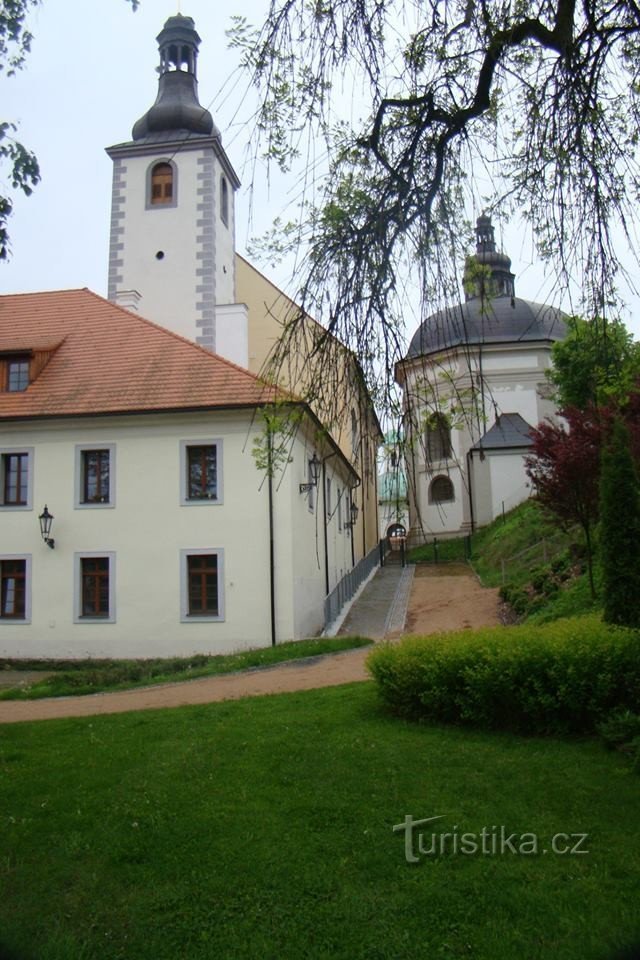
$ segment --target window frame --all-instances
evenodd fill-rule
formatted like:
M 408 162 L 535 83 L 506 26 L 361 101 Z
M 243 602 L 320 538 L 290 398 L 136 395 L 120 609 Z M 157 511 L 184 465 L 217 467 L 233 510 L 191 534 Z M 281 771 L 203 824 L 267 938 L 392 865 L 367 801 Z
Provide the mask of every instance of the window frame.
M 224 549 L 217 547 L 206 547 L 202 548 L 186 548 L 180 550 L 180 621 L 184 623 L 223 622 L 225 618 L 224 573 Z M 191 613 L 189 607 L 190 596 L 189 567 L 189 557 L 216 556 L 217 593 L 218 609 L 217 614 L 207 613 Z
M 31 358 L 29 354 L 17 354 L 5 357 L 4 362 L 3 379 L 2 388 L 4 392 L 17 393 L 25 392 L 30 384 L 31 380 Z M 12 366 L 22 367 L 26 366 L 26 382 L 23 386 L 11 387 Z
M 115 507 L 115 489 L 116 445 L 112 443 L 88 443 L 86 444 L 76 444 L 75 450 L 74 505 L 76 509 L 111 509 Z M 109 491 L 107 501 L 83 500 L 85 485 L 85 454 L 105 450 L 109 456 Z
M 455 486 L 450 476 L 443 474 L 439 474 L 432 478 L 429 485 L 428 494 L 428 500 L 429 504 L 438 506 L 442 504 L 454 503 L 456 499 L 455 492 Z M 445 480 L 449 483 L 451 491 L 451 496 L 445 499 L 435 499 L 433 495 L 433 489 L 436 482 Z
M 214 506 L 223 504 L 224 500 L 223 477 L 223 442 L 221 438 L 204 437 L 180 441 L 179 467 L 180 471 L 180 505 L 185 506 Z M 188 473 L 189 463 L 189 448 L 216 447 L 216 497 L 189 497 L 189 477 Z
M 18 625 L 30 624 L 32 617 L 31 595 L 32 591 L 32 558 L 31 554 L 0 554 L 0 622 L 4 627 L 11 624 Z M 2 612 L 2 587 L 5 578 L 2 575 L 2 565 L 7 562 L 14 562 L 17 561 L 24 561 L 24 612 L 22 616 L 4 616 Z
M 425 459 L 427 464 L 438 463 L 452 459 L 452 430 L 447 415 L 436 411 L 428 418 L 425 427 Z M 442 455 L 432 456 L 433 446 L 437 446 L 435 452 Z
M 230 218 L 229 213 L 230 206 L 229 201 L 229 184 L 225 175 L 221 173 L 220 180 L 220 218 L 223 224 L 227 227 L 229 227 Z
M 178 198 L 178 168 L 174 161 L 168 157 L 156 157 L 149 165 L 146 170 L 145 197 L 145 209 L 150 210 L 161 210 L 172 209 L 177 206 Z M 153 202 L 152 192 L 153 190 L 153 172 L 158 166 L 164 164 L 170 166 L 172 170 L 172 196 L 170 202 Z
M 114 551 L 83 551 L 74 553 L 74 603 L 73 620 L 74 624 L 97 623 L 116 623 L 116 555 Z M 83 561 L 91 559 L 106 559 L 108 563 L 108 611 L 107 615 L 83 614 Z
M 34 447 L 16 446 L 0 448 L 0 511 L 28 511 L 33 509 L 33 483 L 34 461 Z M 27 456 L 27 493 L 26 502 L 22 503 L 5 501 L 7 471 L 5 458 L 20 455 Z

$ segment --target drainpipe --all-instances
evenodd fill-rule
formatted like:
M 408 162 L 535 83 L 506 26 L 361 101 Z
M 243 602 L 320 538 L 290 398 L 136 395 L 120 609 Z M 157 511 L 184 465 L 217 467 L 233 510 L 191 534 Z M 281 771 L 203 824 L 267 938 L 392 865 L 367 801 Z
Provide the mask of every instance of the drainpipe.
M 472 456 L 473 452 L 471 449 L 467 451 L 467 465 L 468 487 L 468 493 L 470 513 L 471 531 L 472 535 L 475 531 L 474 511 L 473 496 L 473 474 L 472 470 L 473 458 Z
M 325 595 L 329 596 L 329 569 L 328 546 L 328 531 L 327 502 L 326 467 L 326 458 L 323 458 L 322 465 L 323 502 L 323 516 L 324 538 L 325 582 Z
M 275 571 L 274 548 L 274 519 L 273 496 L 273 459 L 272 436 L 269 431 L 267 435 L 268 455 L 268 501 L 269 523 L 269 559 L 270 581 L 270 608 L 271 630 L 271 645 L 276 646 L 275 592 Z

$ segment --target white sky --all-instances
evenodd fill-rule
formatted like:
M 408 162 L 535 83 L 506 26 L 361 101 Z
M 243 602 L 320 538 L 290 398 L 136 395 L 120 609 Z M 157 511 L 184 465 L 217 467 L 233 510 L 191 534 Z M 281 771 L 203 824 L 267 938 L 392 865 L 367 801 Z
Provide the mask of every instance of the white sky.
M 18 138 L 38 155 L 43 179 L 29 199 L 16 194 L 14 213 L 9 222 L 13 254 L 7 264 L 0 263 L 0 292 L 21 292 L 85 286 L 104 296 L 106 292 L 112 165 L 103 148 L 130 139 L 132 125 L 156 99 L 158 54 L 156 38 L 167 18 L 177 12 L 178 0 L 144 0 L 135 14 L 124 0 L 45 0 L 30 20 L 35 39 L 24 69 L 13 78 L 0 77 L 3 119 L 19 122 Z M 193 18 L 202 41 L 198 65 L 200 103 L 209 108 L 222 134 L 224 146 L 243 183 L 237 199 L 237 247 L 244 254 L 252 232 L 262 234 L 278 214 L 293 219 L 293 211 L 284 209 L 296 199 L 297 187 L 294 177 L 288 180 L 260 168 L 255 171 L 253 203 L 248 188 L 253 174 L 245 160 L 251 132 L 249 102 L 239 107 L 247 80 L 237 73 L 238 51 L 229 50 L 225 32 L 231 25 L 231 13 L 245 15 L 250 22 L 261 24 L 268 0 L 238 0 L 232 5 L 215 4 L 208 0 L 182 0 L 180 12 Z M 515 224 L 507 235 L 497 237 L 511 258 L 519 297 L 554 303 L 553 282 L 538 263 L 530 242 Z M 640 310 L 635 310 L 636 318 L 623 317 L 637 337 L 640 333 Z M 261 266 L 276 282 L 285 285 L 286 277 Z M 409 320 L 409 337 L 419 322 L 417 316 Z

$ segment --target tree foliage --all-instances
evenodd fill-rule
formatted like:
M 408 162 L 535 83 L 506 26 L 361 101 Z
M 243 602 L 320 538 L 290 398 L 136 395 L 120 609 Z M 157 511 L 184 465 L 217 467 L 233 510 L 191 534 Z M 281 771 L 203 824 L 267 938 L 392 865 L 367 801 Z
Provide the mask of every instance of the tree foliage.
M 571 406 L 585 410 L 589 405 L 603 406 L 628 397 L 634 382 L 640 374 L 640 343 L 635 343 L 632 336 L 621 321 L 611 321 L 606 324 L 598 317 L 588 321 L 578 317 L 568 319 L 568 333 L 565 339 L 554 343 L 552 350 L 553 366 L 548 376 L 556 391 L 556 399 L 560 407 Z
M 525 460 L 525 468 L 537 497 L 544 507 L 556 517 L 564 530 L 578 523 L 585 536 L 591 594 L 595 596 L 593 573 L 593 533 L 599 512 L 599 469 L 602 429 L 601 417 L 594 408 L 584 411 L 570 407 L 562 412 L 564 423 L 545 421 L 530 432 L 533 442 L 531 453 Z
M 11 76 L 24 65 L 25 58 L 30 51 L 33 35 L 27 25 L 29 13 L 40 4 L 42 0 L 4 0 L 0 8 L 0 73 L 5 72 L 6 76 Z M 12 136 L 17 129 L 15 124 L 9 121 L 0 121 L 0 172 L 3 182 L 7 182 L 14 191 L 19 190 L 28 197 L 41 179 L 39 164 L 35 154 Z M 9 240 L 8 221 L 14 208 L 11 197 L 6 195 L 5 186 L 0 198 L 0 260 L 5 260 L 9 254 Z M 135 11 L 140 0 L 128 0 Z
M 600 508 L 601 526 L 600 545 L 603 585 L 603 619 L 610 623 L 640 628 L 640 488 L 631 448 L 631 439 L 628 428 L 621 418 L 617 417 L 613 421 L 610 437 L 604 447 L 602 455 L 600 489 L 601 493 Z
M 495 0 L 319 0 L 272 0 L 264 26 L 254 33 L 241 19 L 232 34 L 259 92 L 256 142 L 263 154 L 286 170 L 299 157 L 307 167 L 303 179 L 310 185 L 299 220 L 288 233 L 292 248 L 308 240 L 308 256 L 300 297 L 302 309 L 320 314 L 333 332 L 355 349 L 369 378 L 390 385 L 402 344 L 408 299 L 415 302 L 419 320 L 459 289 L 456 274 L 470 240 L 470 220 L 481 208 L 505 214 L 516 207 L 530 223 L 540 254 L 555 265 L 561 282 L 578 281 L 589 312 L 607 319 L 620 274 L 620 255 L 633 245 L 629 227 L 640 182 L 638 135 L 640 79 L 640 9 L 633 0 L 517 0 L 508 4 Z M 284 242 L 282 224 L 276 238 L 281 249 Z

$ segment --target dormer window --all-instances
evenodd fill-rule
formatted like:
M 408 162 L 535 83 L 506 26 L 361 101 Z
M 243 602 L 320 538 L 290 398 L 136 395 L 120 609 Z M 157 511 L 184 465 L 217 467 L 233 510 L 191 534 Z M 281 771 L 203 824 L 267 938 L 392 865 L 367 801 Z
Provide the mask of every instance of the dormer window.
M 150 201 L 152 205 L 167 204 L 172 204 L 174 197 L 174 177 L 173 168 L 170 163 L 162 162 L 157 164 L 152 168 L 151 179 L 151 190 Z
M 28 356 L 14 356 L 6 359 L 5 364 L 5 390 L 9 392 L 21 392 L 26 390 L 29 384 L 30 361 Z

